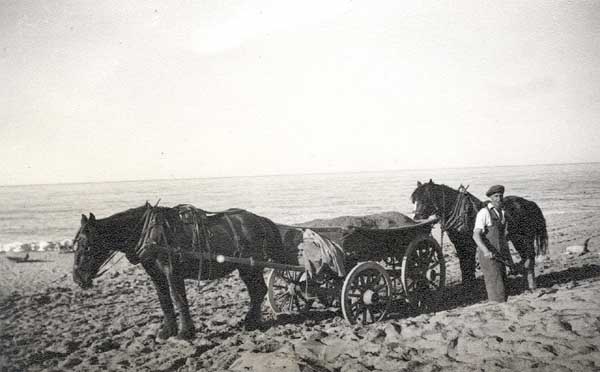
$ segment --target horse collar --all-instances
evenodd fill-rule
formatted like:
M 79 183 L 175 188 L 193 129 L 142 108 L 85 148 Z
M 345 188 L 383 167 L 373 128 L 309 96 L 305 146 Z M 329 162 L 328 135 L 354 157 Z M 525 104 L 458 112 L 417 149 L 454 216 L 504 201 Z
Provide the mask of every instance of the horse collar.
M 442 230 L 445 230 L 445 223 L 446 219 L 445 212 L 445 194 L 442 189 L 442 206 L 441 211 L 439 205 L 438 207 L 437 199 L 433 197 L 433 192 L 432 190 L 428 190 L 429 198 L 432 202 L 433 205 L 435 209 L 436 214 L 439 214 L 440 222 L 440 223 Z

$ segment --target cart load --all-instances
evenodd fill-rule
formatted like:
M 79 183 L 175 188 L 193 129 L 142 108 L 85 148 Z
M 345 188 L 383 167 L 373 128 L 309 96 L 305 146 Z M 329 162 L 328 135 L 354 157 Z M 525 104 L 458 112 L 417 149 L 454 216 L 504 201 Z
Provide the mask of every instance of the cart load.
M 282 238 L 285 250 L 289 252 L 296 252 L 298 259 L 298 263 L 303 266 L 309 278 L 319 277 L 332 273 L 341 277 L 345 276 L 346 272 L 344 264 L 345 256 L 344 252 L 340 245 L 331 239 L 308 228 L 282 225 L 278 225 Z

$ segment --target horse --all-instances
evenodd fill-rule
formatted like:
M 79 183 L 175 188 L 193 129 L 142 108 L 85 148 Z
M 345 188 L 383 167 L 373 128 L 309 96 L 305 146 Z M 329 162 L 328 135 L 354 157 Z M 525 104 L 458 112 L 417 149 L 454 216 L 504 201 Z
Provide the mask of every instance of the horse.
M 439 216 L 442 231 L 446 231 L 456 250 L 460 266 L 463 285 L 471 286 L 475 283 L 476 255 L 477 246 L 473 238 L 473 230 L 477 213 L 486 204 L 467 191 L 465 187 L 461 185 L 458 190 L 454 189 L 442 184 L 436 184 L 431 180 L 426 183 L 417 182 L 417 187 L 411 195 L 411 200 L 415 205 L 415 219 L 422 219 L 435 215 Z M 528 288 L 532 290 L 536 288 L 534 267 L 536 256 L 546 255 L 548 246 L 548 237 L 545 218 L 539 206 L 534 202 L 518 196 L 505 196 L 504 201 L 505 212 L 508 224 L 507 231 L 507 237 L 512 243 L 521 258 L 519 265 L 514 265 L 512 269 L 519 271 L 526 276 Z
M 174 336 L 180 339 L 193 339 L 195 329 L 190 313 L 186 293 L 184 279 L 211 280 L 223 277 L 237 269 L 248 290 L 251 302 L 244 323 L 245 329 L 255 329 L 261 325 L 261 306 L 267 290 L 261 267 L 228 262 L 217 264 L 205 258 L 215 258 L 216 254 L 282 262 L 293 260 L 284 253 L 281 237 L 276 226 L 271 220 L 241 209 L 233 209 L 217 213 L 211 213 L 188 206 L 177 206 L 173 208 L 152 206 L 146 202 L 145 206 L 129 210 L 98 220 L 91 212 L 88 217 L 82 215 L 81 224 L 74 240 L 75 251 L 73 280 L 83 288 L 89 288 L 102 266 L 118 251 L 123 252 L 132 264 L 140 263 L 150 277 L 156 289 L 164 318 L 157 336 L 162 340 Z M 180 317 L 179 328 L 173 303 L 177 305 Z

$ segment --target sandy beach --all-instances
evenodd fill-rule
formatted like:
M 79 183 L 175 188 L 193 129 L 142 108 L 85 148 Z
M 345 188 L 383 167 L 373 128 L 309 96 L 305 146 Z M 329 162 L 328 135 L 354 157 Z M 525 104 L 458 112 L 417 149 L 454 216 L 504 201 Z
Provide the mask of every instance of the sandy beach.
M 600 1 L 290 1 L 4 1 L 0 1 L 0 298 L 0 372 L 600 372 Z M 479 235 L 482 219 L 471 219 L 502 193 L 505 213 L 484 215 L 485 237 L 492 247 L 470 245 L 474 229 Z M 489 303 L 484 278 L 473 257 L 479 248 L 492 299 L 509 300 Z M 504 229 L 525 257 L 505 250 Z
M 338 309 L 316 308 L 306 315 L 273 317 L 265 300 L 263 307 L 264 328 L 256 331 L 243 331 L 239 324 L 245 315 L 249 301 L 246 290 L 236 273 L 223 279 L 207 283 L 187 282 L 188 294 L 198 333 L 191 342 L 174 340 L 160 341 L 155 337 L 162 315 L 155 292 L 144 271 L 122 259 L 89 290 L 84 291 L 74 284 L 71 277 L 73 255 L 50 252 L 30 252 L 30 263 L 14 263 L 5 257 L 14 253 L 0 254 L 0 371 L 276 371 L 516 371 L 600 371 L 600 217 L 593 215 L 585 216 L 553 215 L 548 217 L 550 253 L 538 261 L 536 268 L 539 288 L 533 292 L 525 291 L 519 278 L 511 277 L 512 290 L 507 304 L 486 304 L 482 279 L 477 297 L 469 299 L 460 297 L 458 262 L 447 238 L 444 245 L 447 261 L 447 288 L 440 298 L 440 311 L 408 317 L 392 313 L 383 321 L 365 326 L 347 324 Z M 588 251 L 582 252 L 569 247 L 581 245 L 589 237 Z M 439 229 L 432 232 L 439 240 Z

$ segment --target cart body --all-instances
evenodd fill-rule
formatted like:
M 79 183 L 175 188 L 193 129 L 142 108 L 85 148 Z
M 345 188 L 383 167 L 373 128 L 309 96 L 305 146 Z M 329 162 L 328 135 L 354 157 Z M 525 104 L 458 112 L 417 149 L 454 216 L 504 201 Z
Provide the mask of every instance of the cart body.
M 392 301 L 407 304 L 421 308 L 431 307 L 439 291 L 445 284 L 445 264 L 443 252 L 436 240 L 430 234 L 436 219 L 423 222 L 410 222 L 400 227 L 381 229 L 371 229 L 359 227 L 315 227 L 278 225 L 286 249 L 295 249 L 302 240 L 302 235 L 307 229 L 315 232 L 338 245 L 344 253 L 345 276 L 341 278 L 332 271 L 317 275 L 307 275 L 307 265 L 299 251 L 299 264 L 272 270 L 268 279 L 268 296 L 270 305 L 275 314 L 307 311 L 317 300 L 326 306 L 339 304 L 346 320 L 352 324 L 357 322 L 370 323 L 382 319 L 388 312 Z

